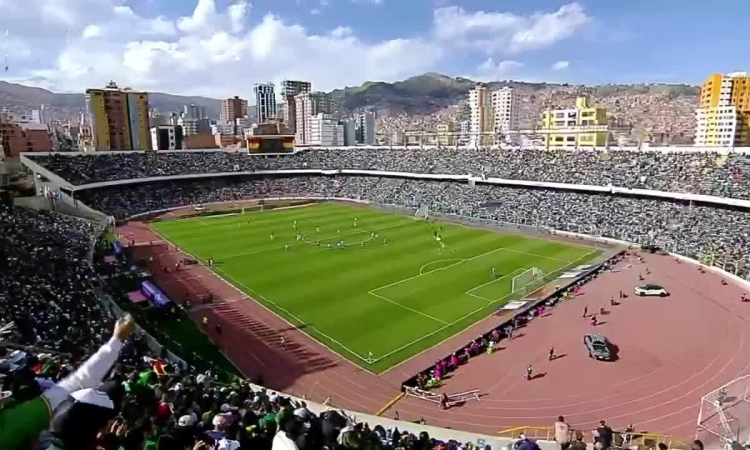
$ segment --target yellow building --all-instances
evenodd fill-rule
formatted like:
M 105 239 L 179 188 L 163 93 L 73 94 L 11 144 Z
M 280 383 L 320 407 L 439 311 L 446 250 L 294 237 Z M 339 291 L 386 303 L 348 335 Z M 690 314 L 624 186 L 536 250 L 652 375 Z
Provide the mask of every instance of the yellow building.
M 696 123 L 695 146 L 750 146 L 750 77 L 744 72 L 726 74 L 711 74 L 701 86 L 701 91 L 699 101 L 699 107 L 696 111 Z
M 437 124 L 435 129 L 437 136 L 437 145 L 444 146 L 455 146 L 454 124 L 451 120 L 443 123 Z
M 541 126 L 538 132 L 542 134 L 545 147 L 550 148 L 583 148 L 602 147 L 606 146 L 609 134 L 607 123 L 606 109 L 594 107 L 589 96 L 581 96 L 576 99 L 576 108 L 551 110 L 544 111 L 542 115 Z
M 135 91 L 128 88 L 120 89 L 114 82 L 110 82 L 104 89 L 86 89 L 86 107 L 94 141 L 94 149 L 99 150 L 152 150 L 149 117 L 149 108 L 148 93 Z

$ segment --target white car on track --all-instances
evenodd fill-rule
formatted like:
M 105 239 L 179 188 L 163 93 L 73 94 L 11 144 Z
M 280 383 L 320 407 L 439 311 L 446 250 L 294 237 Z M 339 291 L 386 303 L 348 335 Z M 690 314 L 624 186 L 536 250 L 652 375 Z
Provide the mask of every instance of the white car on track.
M 665 297 L 669 296 L 669 292 L 661 286 L 653 284 L 645 284 L 647 285 L 638 286 L 634 288 L 635 294 L 639 296 L 654 296 Z

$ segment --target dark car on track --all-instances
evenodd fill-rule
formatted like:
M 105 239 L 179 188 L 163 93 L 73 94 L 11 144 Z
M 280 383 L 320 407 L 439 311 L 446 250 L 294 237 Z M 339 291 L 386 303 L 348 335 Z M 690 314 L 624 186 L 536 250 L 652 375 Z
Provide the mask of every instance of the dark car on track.
M 610 342 L 603 335 L 593 334 L 588 334 L 584 336 L 584 343 L 588 351 L 590 357 L 599 360 L 608 361 L 612 359 L 613 354 Z

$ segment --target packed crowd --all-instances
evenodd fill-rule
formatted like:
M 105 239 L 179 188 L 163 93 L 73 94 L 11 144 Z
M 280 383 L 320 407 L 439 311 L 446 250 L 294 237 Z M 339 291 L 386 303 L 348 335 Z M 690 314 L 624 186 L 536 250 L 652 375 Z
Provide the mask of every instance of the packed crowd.
M 437 149 L 346 149 L 312 150 L 281 157 L 259 157 L 240 152 L 179 152 L 148 154 L 140 153 L 64 156 L 32 156 L 36 162 L 76 185 L 105 181 L 187 174 L 290 169 L 351 169 L 484 176 L 507 179 L 648 189 L 746 199 L 750 198 L 750 158 L 741 154 L 724 155 L 700 152 L 573 151 L 561 150 L 441 148 Z
M 81 200 L 93 207 L 120 219 L 149 211 L 183 205 L 242 199 L 291 195 L 353 198 L 414 208 L 427 204 L 432 211 L 527 226 L 583 233 L 596 236 L 614 238 L 636 243 L 656 245 L 671 251 L 709 262 L 722 261 L 731 263 L 725 269 L 744 275 L 749 271 L 744 262 L 750 253 L 750 213 L 745 211 L 658 200 L 553 190 L 515 188 L 479 184 L 473 187 L 463 183 L 386 178 L 337 176 L 333 177 L 318 176 L 259 180 L 248 177 L 236 177 L 206 181 L 173 181 L 87 191 L 82 192 Z
M 305 404 L 241 381 L 223 382 L 212 372 L 200 372 L 184 364 L 170 364 L 152 353 L 130 317 L 115 321 L 109 309 L 101 307 L 96 296 L 98 279 L 90 263 L 95 238 L 102 229 L 93 223 L 55 213 L 0 205 L 0 259 L 6 263 L 0 273 L 0 447 L 4 450 L 146 450 L 249 450 L 386 449 L 430 450 L 435 449 L 470 450 L 474 444 L 436 441 L 425 432 L 417 434 L 360 423 L 340 411 L 330 410 L 314 414 Z M 139 207 L 158 205 L 156 199 Z
M 13 322 L 17 342 L 46 348 L 53 351 L 77 354 L 89 352 L 97 348 L 103 341 L 101 330 L 109 327 L 110 319 L 99 306 L 94 290 L 95 274 L 87 263 L 96 226 L 91 222 L 46 211 L 0 206 L 0 259 L 5 263 L 0 274 L 0 321 Z M 88 323 L 91 327 L 77 327 L 81 323 Z

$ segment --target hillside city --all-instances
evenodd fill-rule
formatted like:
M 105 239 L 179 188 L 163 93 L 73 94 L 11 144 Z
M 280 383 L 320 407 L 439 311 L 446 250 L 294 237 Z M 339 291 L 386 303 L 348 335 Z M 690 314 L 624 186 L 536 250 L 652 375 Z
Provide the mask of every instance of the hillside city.
M 566 85 L 535 85 L 508 82 L 481 84 L 434 74 L 426 74 L 399 83 L 430 85 L 430 89 L 453 89 L 450 104 L 435 102 L 430 95 L 372 101 L 368 98 L 363 106 L 360 94 L 370 96 L 368 84 L 330 93 L 315 91 L 311 82 L 286 80 L 277 87 L 272 82 L 254 85 L 254 104 L 239 96 L 220 100 L 218 108 L 204 104 L 188 103 L 172 111 L 160 109 L 150 102 L 152 94 L 118 86 L 114 81 L 103 87 L 86 89 L 84 108 L 58 108 L 43 104 L 31 108 L 6 100 L 0 115 L 0 134 L 5 156 L 37 151 L 156 150 L 230 148 L 259 149 L 259 141 L 251 136 L 287 136 L 284 146 L 297 148 L 351 146 L 356 145 L 417 146 L 511 145 L 572 148 L 653 145 L 742 146 L 748 143 L 745 95 L 749 77 L 744 73 L 714 74 L 707 78 L 699 90 L 684 86 L 600 86 L 592 88 Z M 718 136 L 714 134 L 713 122 L 729 125 Z M 719 96 L 718 89 L 731 89 L 731 97 Z

